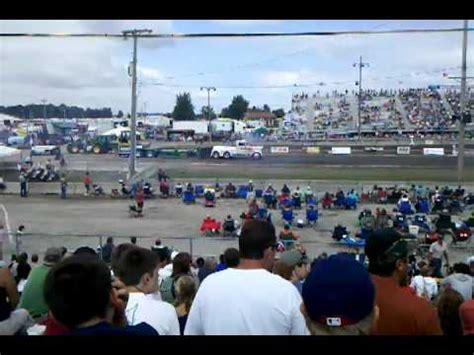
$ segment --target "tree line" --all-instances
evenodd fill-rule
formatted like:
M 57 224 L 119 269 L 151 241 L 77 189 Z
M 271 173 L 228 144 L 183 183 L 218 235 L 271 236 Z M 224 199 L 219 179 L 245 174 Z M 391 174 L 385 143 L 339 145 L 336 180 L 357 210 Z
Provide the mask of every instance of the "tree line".
M 52 104 L 30 104 L 28 105 L 0 106 L 0 113 L 23 119 L 45 118 L 45 113 L 47 118 L 110 118 L 114 117 L 111 108 L 85 108 L 74 106 L 69 106 L 62 104 L 57 106 Z
M 200 114 L 196 114 L 194 106 L 192 103 L 191 97 L 189 93 L 177 94 L 176 103 L 172 115 L 173 119 L 178 120 L 193 120 L 203 118 L 208 119 L 209 117 L 212 119 L 218 117 L 211 106 L 208 110 L 208 106 L 202 106 Z M 221 110 L 220 116 L 237 120 L 243 119 L 247 111 L 264 112 L 272 112 L 276 117 L 280 118 L 285 115 L 284 109 L 280 108 L 272 111 L 270 107 L 266 104 L 261 108 L 254 106 L 249 109 L 249 102 L 241 94 L 233 97 L 232 101 L 229 106 L 225 107 Z

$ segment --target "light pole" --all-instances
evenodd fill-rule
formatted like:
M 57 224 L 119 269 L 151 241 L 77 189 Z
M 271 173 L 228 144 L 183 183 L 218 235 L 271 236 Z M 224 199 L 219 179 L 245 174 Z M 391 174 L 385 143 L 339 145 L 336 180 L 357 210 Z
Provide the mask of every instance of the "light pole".
M 359 69 L 359 81 L 355 84 L 359 86 L 358 103 L 358 140 L 361 140 L 361 106 L 362 96 L 361 98 L 362 92 L 362 68 L 370 66 L 369 65 L 369 63 L 363 63 L 362 60 L 362 56 L 360 56 L 360 59 L 358 63 L 354 63 L 352 67 L 358 67 Z
M 131 72 L 132 80 L 131 109 L 131 144 L 129 166 L 129 179 L 131 179 L 135 173 L 136 147 L 136 117 L 137 95 L 137 41 L 138 37 L 142 34 L 148 34 L 152 32 L 152 30 L 145 29 L 143 30 L 138 30 L 134 29 L 134 30 L 121 31 L 126 40 L 129 36 L 133 38 L 133 59 L 131 64 L 132 74 Z
M 464 170 L 464 133 L 466 122 L 467 113 L 466 110 L 466 60 L 467 54 L 468 24 L 468 20 L 464 20 L 463 42 L 462 49 L 462 64 L 461 77 L 460 110 L 459 133 L 459 138 L 458 161 L 458 181 L 460 184 L 463 180 Z
M 207 104 L 208 110 L 207 110 L 209 125 L 210 143 L 212 143 L 212 129 L 211 122 L 210 103 L 210 91 L 216 91 L 216 88 L 214 87 L 201 87 L 200 89 L 201 91 L 206 90 L 207 90 L 208 105 Z

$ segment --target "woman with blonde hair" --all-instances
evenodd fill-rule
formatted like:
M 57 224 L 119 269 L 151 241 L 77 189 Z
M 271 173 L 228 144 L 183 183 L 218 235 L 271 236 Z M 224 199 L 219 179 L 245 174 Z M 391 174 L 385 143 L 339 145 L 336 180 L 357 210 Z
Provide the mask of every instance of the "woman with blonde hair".
M 178 278 L 174 286 L 176 295 L 175 306 L 178 318 L 180 329 L 181 336 L 182 334 L 183 336 L 189 312 L 197 291 L 197 286 L 195 281 L 193 277 L 185 275 Z

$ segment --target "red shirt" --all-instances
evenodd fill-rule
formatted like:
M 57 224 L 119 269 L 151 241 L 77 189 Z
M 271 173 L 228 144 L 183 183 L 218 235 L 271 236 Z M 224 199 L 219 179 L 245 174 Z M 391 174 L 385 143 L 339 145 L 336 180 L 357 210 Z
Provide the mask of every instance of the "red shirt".
M 140 191 L 138 191 L 135 196 L 135 199 L 137 203 L 144 203 L 145 198 L 144 193 L 142 190 Z
M 92 183 L 92 178 L 91 180 L 90 176 L 85 176 L 84 179 L 84 184 L 87 185 L 91 185 Z
M 375 335 L 443 335 L 436 309 L 425 299 L 412 294 L 397 285 L 395 280 L 389 277 L 383 277 L 372 275 L 372 279 L 376 289 L 376 303 L 379 308 L 379 319 L 373 333 Z

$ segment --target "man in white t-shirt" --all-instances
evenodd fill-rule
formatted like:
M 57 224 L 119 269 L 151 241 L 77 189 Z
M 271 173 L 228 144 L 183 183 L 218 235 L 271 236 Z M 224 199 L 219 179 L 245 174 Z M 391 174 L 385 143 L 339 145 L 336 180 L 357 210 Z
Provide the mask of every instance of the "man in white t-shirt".
M 438 293 L 438 286 L 436 280 L 432 277 L 430 277 L 431 271 L 430 267 L 423 261 L 418 264 L 418 266 L 420 269 L 420 274 L 412 278 L 411 282 L 410 287 L 416 292 L 417 296 L 425 298 L 429 300 L 433 300 Z
M 448 258 L 447 249 L 448 247 L 446 242 L 444 242 L 443 234 L 440 234 L 438 239 L 436 242 L 432 243 L 429 249 L 429 255 L 431 260 L 430 264 L 433 268 L 433 277 L 443 278 L 442 271 L 442 257 L 444 256 L 446 261 L 446 265 L 449 266 L 449 262 Z
M 199 289 L 190 310 L 184 334 L 189 335 L 309 335 L 300 307 L 302 299 L 297 289 L 288 281 L 269 272 L 272 268 L 275 256 L 275 245 L 277 240 L 274 227 L 266 221 L 254 220 L 248 220 L 242 229 L 239 244 L 241 259 L 238 267 L 229 269 L 210 275 L 204 280 Z
M 116 269 L 118 278 L 126 285 L 129 293 L 129 297 L 125 313 L 128 321 L 129 325 L 135 325 L 143 322 L 147 323 L 155 329 L 159 335 L 180 335 L 180 329 L 176 311 L 173 306 L 159 299 L 156 295 L 158 288 L 158 258 L 156 254 L 150 250 L 138 247 L 134 247 L 125 251 L 118 261 Z

